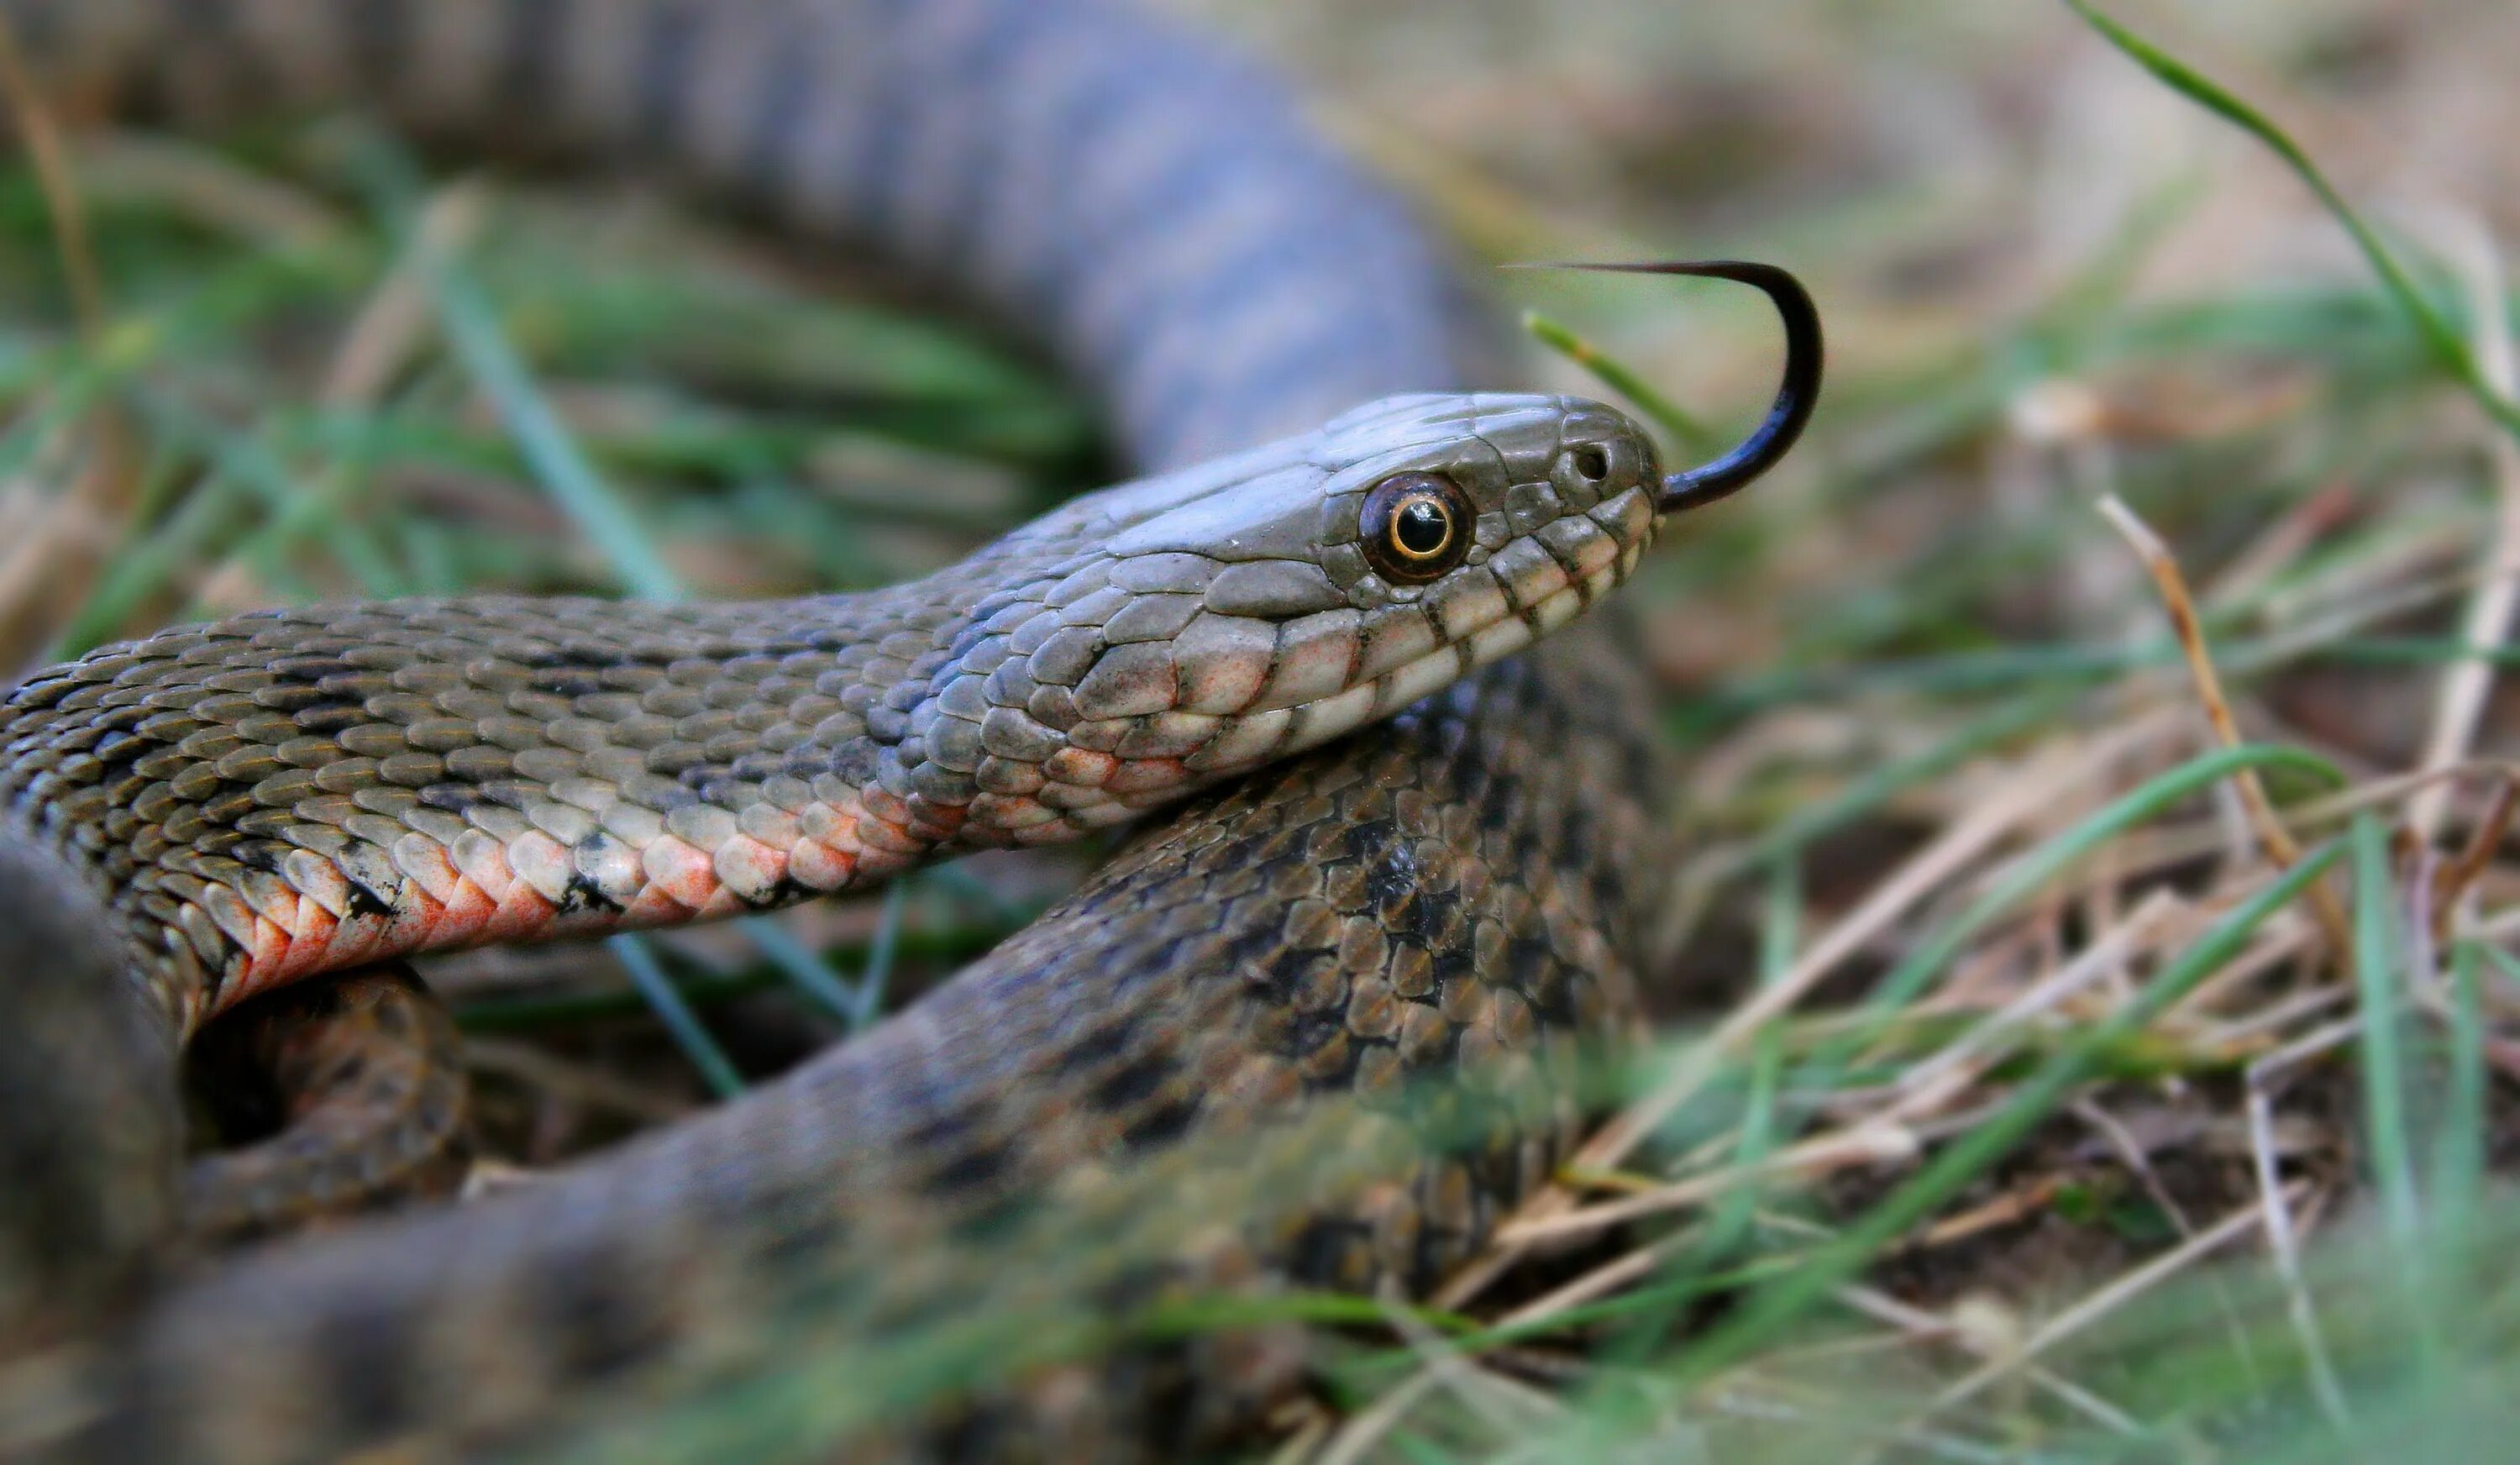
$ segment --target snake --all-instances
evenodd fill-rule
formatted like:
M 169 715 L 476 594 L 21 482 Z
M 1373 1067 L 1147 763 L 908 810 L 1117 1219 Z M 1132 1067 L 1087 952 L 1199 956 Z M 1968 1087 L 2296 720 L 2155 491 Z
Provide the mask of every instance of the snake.
M 457 1194 L 472 1160 L 468 1081 L 456 1018 L 408 964 L 394 962 L 287 986 L 207 1025 L 187 1047 L 192 1086 L 223 1123 L 213 1127 L 256 1136 L 193 1158 L 185 1167 L 178 1212 L 188 1242 L 214 1250 L 428 1197 Z
M 419 135 L 628 161 L 941 283 L 1086 384 L 1139 478 L 1080 497 L 927 577 L 889 589 L 776 601 L 656 603 L 493 596 L 299 606 L 166 630 L 24 678 L 0 704 L 0 971 L 13 1020 L 1 1028 L 0 1453 L 99 1460 L 314 1460 L 378 1449 L 426 1459 L 604 1445 L 588 1457 L 790 1458 L 1173 1458 L 1248 1427 L 1302 1370 L 1268 1327 L 1141 1343 L 901 1418 L 778 1414 L 749 1392 L 794 1384 L 802 1337 L 888 1366 L 896 1335 L 1058 1270 L 1024 1223 L 1060 1206 L 1102 1256 L 1100 1304 L 1170 1289 L 1423 1288 L 1465 1260 L 1547 1176 L 1571 1116 L 1569 1044 L 1632 1028 L 1658 889 L 1663 776 L 1634 658 L 1581 628 L 1527 652 L 1625 580 L 1671 515 L 1739 489 L 1792 445 L 1818 389 L 1820 329 L 1808 295 L 1781 271 L 1733 261 L 1665 266 L 1760 287 L 1787 323 L 1787 378 L 1755 433 L 1705 466 L 1666 473 L 1645 428 L 1598 401 L 1498 389 L 1490 325 L 1407 206 L 1316 137 L 1273 78 L 1167 22 L 1092 0 L 0 0 L 14 44 L 48 92 L 127 98 L 188 118 L 357 104 Z M 748 912 L 870 884 L 961 850 L 1055 842 L 1124 825 L 1136 831 L 1070 898 L 883 1025 L 734 1102 L 512 1191 L 186 1265 L 175 1055 L 203 1024 L 255 995 L 460 945 L 590 936 Z M 1308 1114 L 1422 1121 L 1421 1082 L 1495 1070 L 1536 1086 L 1540 1104 L 1468 1105 L 1475 1143 L 1374 1162 L 1328 1190 L 1199 1157 L 1224 1140 L 1303 1134 Z

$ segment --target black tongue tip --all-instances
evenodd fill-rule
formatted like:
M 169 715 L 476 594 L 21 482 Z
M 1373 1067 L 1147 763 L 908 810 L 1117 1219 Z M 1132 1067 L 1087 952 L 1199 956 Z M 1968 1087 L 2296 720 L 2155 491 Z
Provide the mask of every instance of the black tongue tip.
M 1820 315 L 1810 293 L 1796 277 L 1780 267 L 1750 260 L 1712 260 L 1536 263 L 1519 267 L 1717 278 L 1751 286 L 1766 294 L 1778 312 L 1785 333 L 1785 363 L 1778 390 L 1762 424 L 1732 450 L 1702 466 L 1668 475 L 1657 500 L 1664 512 L 1686 511 L 1731 496 L 1760 477 L 1785 456 L 1798 440 L 1815 408 L 1822 377 L 1824 346 Z

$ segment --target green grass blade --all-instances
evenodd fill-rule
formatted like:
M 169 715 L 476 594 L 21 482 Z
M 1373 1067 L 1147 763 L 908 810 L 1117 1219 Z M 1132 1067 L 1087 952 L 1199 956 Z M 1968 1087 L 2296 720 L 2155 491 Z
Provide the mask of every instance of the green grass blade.
M 1756 1175 L 1775 1147 L 1779 1132 L 1778 1096 L 1785 1070 L 1784 1025 L 1781 1017 L 1765 1025 L 1753 1041 L 1748 1088 L 1733 1163 L 1744 1176 Z M 1772 869 L 1761 935 L 1760 969 L 1761 986 L 1771 986 L 1784 977 L 1800 945 L 1803 900 L 1799 869 L 1790 859 L 1779 859 Z M 1747 1238 L 1763 1187 L 1746 1182 L 1726 1195 L 1714 1210 L 1699 1256 L 1703 1265 L 1721 1264 Z
M 2339 787 L 2347 781 L 2342 772 L 2326 760 L 2301 750 L 2274 745 L 2247 744 L 2209 752 L 2150 779 L 2082 821 L 2016 863 L 2008 874 L 1976 903 L 1910 954 L 1881 980 L 1866 1008 L 1879 1018 L 1909 1005 L 1932 978 L 1959 954 L 1969 939 L 2098 846 L 2212 784 L 2246 770 L 2291 770 Z M 1854 1033 L 1852 1041 L 1863 1042 L 1870 1024 Z
M 437 259 L 426 271 L 442 324 L 459 359 L 502 418 L 537 480 L 610 563 L 631 595 L 652 599 L 679 599 L 686 587 L 627 504 L 597 473 L 538 388 L 507 338 L 486 296 L 455 262 Z
M 2135 1034 L 2238 954 L 2255 930 L 2321 876 L 2345 851 L 2342 844 L 2322 845 L 2220 921 L 2135 997 L 2072 1044 L 2054 1053 L 2019 1086 L 1998 1113 L 1942 1151 L 1892 1195 L 1808 1261 L 1748 1300 L 1740 1310 L 1684 1355 L 1681 1367 L 1689 1377 L 1703 1377 L 1741 1359 L 1799 1319 L 1815 1303 L 1861 1271 L 1874 1254 L 1931 1215 L 2012 1148 L 2092 1071 L 2092 1058 L 2106 1046 Z
M 2465 941 L 2452 950 L 2451 966 L 2451 1003 L 2448 1024 L 2450 1048 L 2446 1105 L 2435 1138 L 2430 1189 L 2436 1216 L 2457 1241 L 2471 1234 L 2482 1200 L 2487 1152 L 2489 1077 L 2485 1046 L 2488 1028 L 2482 994 L 2479 944 Z
M 1747 847 L 1745 863 L 1772 863 L 1870 814 L 1904 791 L 1941 776 L 1976 754 L 2026 732 L 2063 711 L 2080 688 L 2040 689 L 1979 716 L 1922 751 L 1877 768 L 1835 793 L 1792 812 Z
M 2435 309 L 2374 229 L 2356 210 L 2303 148 L 2262 112 L 2193 67 L 2138 35 L 2086 0 L 2066 0 L 2067 5 L 2110 43 L 2178 93 L 2243 130 L 2273 152 L 2311 191 L 2349 235 L 2380 280 L 2388 295 L 2437 359 L 2505 431 L 2520 439 L 2520 407 L 2496 390 L 2453 325 Z
M 2395 884 L 2389 857 L 2387 831 L 2377 817 L 2367 812 L 2355 817 L 2349 831 L 2354 876 L 2355 975 L 2361 1006 L 2360 1036 L 2367 1144 L 2384 1220 L 2394 1245 L 2410 1250 L 2417 1246 L 2421 1222 L 2406 1107 L 2406 1079 L 2399 999 L 2403 961 Z
M 1686 449 L 1702 454 L 1720 446 L 1711 428 L 1652 387 L 1642 376 L 1568 327 L 1537 311 L 1527 309 L 1522 319 L 1525 330 L 1534 337 L 1596 376 L 1602 382 L 1637 405 L 1650 420 L 1674 435 Z
M 745 1086 L 738 1070 L 688 1004 L 647 941 L 633 934 L 610 937 L 606 945 L 617 957 L 648 1003 L 699 1073 L 712 1092 L 722 1099 L 740 1095 Z
M 859 1004 L 852 1018 L 852 1030 L 864 1030 L 880 1014 L 898 953 L 911 881 L 898 878 L 887 887 L 873 943 L 857 988 Z
M 774 965 L 782 977 L 818 1008 L 855 1027 L 860 1000 L 856 991 L 836 977 L 824 961 L 790 931 L 770 916 L 746 916 L 742 923 L 748 941 Z
M 825 957 L 809 949 L 787 929 L 767 917 L 750 917 L 743 922 L 747 936 L 788 981 L 820 1007 L 844 1022 L 853 1034 L 870 1027 L 880 1012 L 899 946 L 907 910 L 907 894 L 916 876 L 900 876 L 887 885 L 863 969 L 854 984 L 838 978 Z
M 115 636 L 144 604 L 175 583 L 188 566 L 208 556 L 209 547 L 236 528 L 246 514 L 247 490 L 231 475 L 213 472 L 202 475 L 163 523 L 127 541 L 112 557 L 94 588 L 68 621 L 47 656 L 55 661 L 84 654 Z

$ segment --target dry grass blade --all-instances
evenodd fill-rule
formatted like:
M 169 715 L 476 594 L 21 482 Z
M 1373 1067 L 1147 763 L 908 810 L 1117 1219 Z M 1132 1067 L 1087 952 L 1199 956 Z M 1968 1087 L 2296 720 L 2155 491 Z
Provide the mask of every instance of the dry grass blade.
M 0 21 L 0 86 L 12 120 L 33 167 L 47 204 L 57 251 L 81 333 L 92 346 L 103 338 L 107 327 L 105 292 L 82 199 L 76 185 L 60 129 L 26 67 L 15 27 Z
M 2293 1197 L 2279 1178 L 2272 1101 L 2263 1083 L 2261 1065 L 2252 1065 L 2248 1082 L 2247 1110 L 2252 1154 L 2270 1256 L 2286 1294 L 2288 1318 L 2308 1362 L 2312 1391 L 2332 1428 L 2343 1430 L 2350 1424 L 2350 1415 L 2313 1298 L 2305 1281 L 2300 1257 L 2300 1230 L 2295 1221 Z
M 439 191 L 422 210 L 408 249 L 368 295 L 345 329 L 317 387 L 316 400 L 328 412 L 346 412 L 374 407 L 428 339 L 435 320 L 428 291 L 428 271 L 439 261 L 461 254 L 478 237 L 486 215 L 487 194 L 476 185 L 459 184 Z M 251 566 L 241 554 L 232 555 L 202 583 L 196 598 L 210 611 L 231 612 L 261 608 L 276 599 L 269 588 L 256 582 Z M 311 509 L 343 493 L 355 476 L 347 466 L 335 466 L 315 482 L 296 485 Z
M 1529 1386 L 1482 1367 L 1398 1304 L 1396 1298 L 1385 1297 L 1384 1313 L 1388 1322 L 1436 1378 L 1500 1433 L 1509 1437 L 1534 1417 L 1549 1418 L 1563 1414 L 1563 1407 L 1556 1399 Z
M 519 1041 L 472 1035 L 465 1040 L 465 1060 L 469 1068 L 527 1083 L 574 1103 L 610 1110 L 652 1124 L 669 1124 L 692 1113 L 694 1105 L 653 1086 L 628 1082 L 610 1071 L 579 1060 L 562 1057 Z
M 1896 1083 L 1901 1095 L 1891 1107 L 1890 1117 L 1912 1119 L 1933 1112 L 1964 1092 L 2003 1051 L 2003 1042 L 2040 1014 L 2049 1012 L 2169 938 L 2172 919 L 2185 905 L 2169 891 L 2157 889 L 2067 961 L 2035 982 L 1969 1033 L 1901 1075 Z
M 2496 664 L 2483 653 L 2505 643 L 2515 606 L 2520 606 L 2520 439 L 2507 432 L 2495 432 L 2489 446 L 2496 500 L 2495 527 L 2461 635 L 2463 644 L 2478 654 L 2449 664 L 2435 702 L 2430 732 L 2420 767 L 2428 771 L 2453 766 L 2464 759 L 2473 743 L 2497 673 Z M 2508 325 L 2504 280 L 2493 242 L 2481 222 L 2466 219 L 2452 237 L 2460 246 L 2451 251 L 2471 300 L 2475 333 L 2471 348 L 2486 381 L 2505 400 L 2520 392 L 2520 373 Z M 2418 840 L 2429 843 L 2436 835 L 2452 788 L 2438 783 L 2419 792 L 2408 805 L 2407 823 Z
M 1778 980 L 1765 985 L 1680 1058 L 1653 1089 L 1604 1125 L 1566 1166 L 1575 1172 L 1614 1170 L 1658 1127 L 1688 1104 L 1754 1034 L 1797 1003 L 1839 966 L 2039 813 L 2049 808 L 2061 789 L 2099 775 L 2120 759 L 2160 739 L 2172 727 L 2164 718 L 2145 717 L 2094 738 L 2087 745 L 2051 747 L 1979 803 L 1969 814 L 1881 881 L 1869 897 L 1803 954 Z M 1442 1289 L 1436 1306 L 1457 1309 L 1480 1293 L 1522 1257 L 1524 1243 L 1500 1243 Z M 1563 1186 L 1550 1186 L 1524 1205 L 1500 1235 L 1541 1226 L 1574 1209 L 1577 1198 Z
M 2510 826 L 2520 796 L 2520 784 L 2508 771 L 2496 771 L 2487 804 L 2470 831 L 2467 841 L 2453 858 L 2436 866 L 2431 896 L 2433 919 L 2431 929 L 2436 941 L 2445 940 L 2458 901 L 2491 866 Z
M 2262 112 L 2197 69 L 2142 38 L 2085 0 L 2066 0 L 2067 4 L 2110 43 L 2177 92 L 2248 133 L 2274 153 L 2344 228 L 2379 279 L 2392 303 L 2415 330 L 2438 361 L 2465 386 L 2478 405 L 2508 432 L 2520 435 L 2520 404 L 2492 384 L 2472 352 L 2413 280 L 2409 272 L 2303 148 Z
M 1928 1418 L 1955 1406 L 2017 1371 L 2064 1340 L 2197 1264 L 2255 1227 L 2264 1225 L 2265 1209 L 2254 1205 L 2237 1210 L 2178 1246 L 2089 1294 L 2031 1333 L 2010 1354 L 1986 1363 L 1943 1391 L 1913 1424 L 1921 1426 Z M 2310 1189 L 2305 1182 L 2296 1182 L 2283 1194 L 2286 1203 L 2297 1202 Z
M 1778 1151 L 1755 1166 L 1729 1168 L 1606 1203 L 1508 1223 L 1499 1234 L 1499 1243 L 1509 1248 L 1585 1236 L 1645 1217 L 1688 1210 L 1743 1185 L 1786 1176 L 1808 1180 L 1841 1170 L 1913 1158 L 1919 1147 L 1913 1134 L 1892 1122 L 1868 1121 L 1851 1128 L 1821 1135 Z
M 140 452 L 132 425 L 118 406 L 109 402 L 94 406 L 81 428 L 90 450 L 68 489 L 49 501 L 0 562 L 0 668 L 20 660 L 95 577 L 112 538 L 138 499 Z M 104 352 L 109 340 L 106 294 L 83 201 L 55 117 L 29 73 L 15 29 L 0 20 L 0 93 L 35 172 L 81 337 L 90 352 Z M 12 494 L 29 492 L 30 484 L 9 484 Z
M 2188 667 L 2199 701 L 2219 742 L 2226 747 L 2240 747 L 2242 739 L 2205 639 L 2197 608 L 2175 556 L 2158 535 L 2113 494 L 2100 500 L 2098 510 L 2129 543 L 2156 584 Z M 2242 769 L 2235 773 L 2233 783 L 2265 855 L 2279 869 L 2289 869 L 2300 861 L 2302 851 L 2274 809 L 2255 769 Z M 2350 962 L 2354 949 L 2351 923 L 2341 903 L 2323 883 L 2312 886 L 2309 899 L 2338 962 Z
M 437 191 L 422 208 L 405 254 L 363 303 L 341 339 L 318 386 L 318 400 L 329 409 L 365 406 L 378 400 L 427 337 L 432 320 L 428 272 L 445 260 L 465 254 L 480 235 L 487 214 L 488 195 L 476 182 L 467 180 Z
M 1950 1342 L 1996 1364 L 2015 1369 L 2032 1384 L 2118 1436 L 2135 1437 L 2143 1433 L 2141 1424 L 2116 1405 L 2036 1362 L 2019 1347 L 2000 1353 L 1988 1330 L 1966 1326 L 1958 1319 L 1922 1310 L 1873 1288 L 1854 1284 L 1840 1290 L 1839 1301 L 1857 1312 L 1884 1321 L 1920 1341 Z
M 107 129 L 82 134 L 69 150 L 86 194 L 100 202 L 158 206 L 272 251 L 313 253 L 344 247 L 351 230 L 344 220 L 306 190 L 285 184 L 197 144 Z

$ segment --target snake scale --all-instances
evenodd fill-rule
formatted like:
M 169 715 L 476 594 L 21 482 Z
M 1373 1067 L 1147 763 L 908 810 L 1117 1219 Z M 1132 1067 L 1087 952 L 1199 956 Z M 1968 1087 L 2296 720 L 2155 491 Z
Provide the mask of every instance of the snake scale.
M 170 630 L 28 678 L 0 708 L 0 971 L 11 1011 L 0 1045 L 0 1454 L 159 1462 L 577 1451 L 585 1458 L 753 1457 L 1165 1458 L 1246 1425 L 1300 1373 L 1281 1329 L 1222 1329 L 1017 1367 L 975 1398 L 867 1384 L 1011 1289 L 1072 1280 L 1103 1311 L 1184 1288 L 1423 1287 L 1466 1258 L 1555 1153 L 1569 1044 L 1628 1022 L 1655 886 L 1658 777 L 1638 680 L 1598 638 L 1515 657 L 1628 573 L 1670 512 L 1747 482 L 1793 439 L 1817 380 L 1817 324 L 1789 280 L 1731 265 L 1785 308 L 1795 358 L 1771 421 L 1720 464 L 1664 479 L 1644 432 L 1598 403 L 1460 389 L 1481 371 L 1483 327 L 1403 208 L 1312 138 L 1269 80 L 1160 22 L 1091 0 L 0 0 L 0 15 L 47 87 L 139 95 L 185 115 L 358 102 L 417 132 L 627 158 L 941 279 L 1098 391 L 1119 444 L 1153 475 L 1080 499 L 924 580 L 879 593 L 777 602 L 668 605 L 505 599 L 314 606 Z M 507 1195 L 378 1221 L 178 1273 L 174 1050 L 208 1016 L 259 990 L 428 949 L 704 919 L 857 886 L 953 850 L 1071 838 L 1213 787 L 1148 824 L 1071 898 L 891 1022 L 732 1104 Z M 1363 1168 L 1336 1183 L 1292 1177 L 1262 1154 L 1323 1111 Z M 1513 1072 L 1519 1094 L 1415 1101 L 1412 1079 Z M 853 1367 L 873 1409 L 798 1394 L 814 1358 Z M 1434 1116 L 1473 1136 L 1432 1154 L 1365 1138 Z

